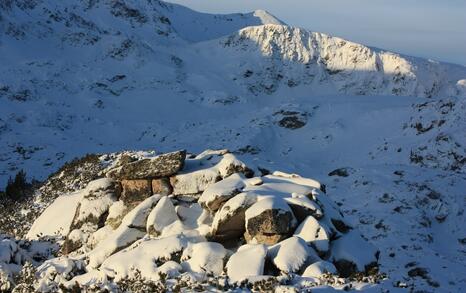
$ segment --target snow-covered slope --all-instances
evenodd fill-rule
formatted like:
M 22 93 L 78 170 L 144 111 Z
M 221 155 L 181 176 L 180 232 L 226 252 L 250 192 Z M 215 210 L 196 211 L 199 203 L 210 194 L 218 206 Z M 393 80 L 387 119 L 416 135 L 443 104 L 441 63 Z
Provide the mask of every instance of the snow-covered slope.
M 2 2 L 0 22 L 0 60 L 2 67 L 0 74 L 0 184 L 4 185 L 9 175 L 21 168 L 27 169 L 30 176 L 42 179 L 65 161 L 88 152 L 117 150 L 123 148 L 145 148 L 162 141 L 180 129 L 189 128 L 192 108 L 200 114 L 208 110 L 211 121 L 225 116 L 218 110 L 210 111 L 212 105 L 245 105 L 234 110 L 242 112 L 261 101 L 261 97 L 281 97 L 284 104 L 294 97 L 307 96 L 310 102 L 315 95 L 342 94 L 367 95 L 391 95 L 424 97 L 465 95 L 464 82 L 457 82 L 466 77 L 466 69 L 462 67 L 409 57 L 373 49 L 337 38 L 284 25 L 280 21 L 263 11 L 246 14 L 214 15 L 199 13 L 186 8 L 161 1 L 76 1 L 72 4 L 63 2 L 31 0 Z

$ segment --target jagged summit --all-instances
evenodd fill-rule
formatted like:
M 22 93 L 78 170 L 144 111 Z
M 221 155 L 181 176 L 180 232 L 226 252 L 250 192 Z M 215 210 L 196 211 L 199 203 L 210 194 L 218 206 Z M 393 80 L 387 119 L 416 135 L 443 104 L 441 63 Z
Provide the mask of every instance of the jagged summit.
M 249 27 L 239 30 L 220 42 L 227 48 L 227 55 L 244 60 L 236 71 L 247 71 L 257 67 L 257 58 L 262 60 L 266 57 L 263 67 L 269 68 L 269 72 L 258 72 L 258 76 L 253 74 L 247 79 L 240 79 L 247 87 L 256 90 L 274 91 L 282 84 L 289 84 L 293 87 L 299 85 L 309 85 L 311 89 L 317 91 L 332 88 L 340 93 L 363 95 L 389 94 L 393 95 L 426 97 L 459 95 L 466 96 L 464 89 L 461 85 L 462 79 L 466 78 L 466 67 L 411 57 L 381 50 L 376 50 L 369 47 L 325 34 L 285 25 L 268 24 L 260 26 Z M 236 51 L 236 54 L 230 54 L 231 50 Z
M 265 25 L 265 24 L 269 24 L 286 25 L 284 22 L 268 12 L 269 11 L 263 10 L 255 10 L 252 14 L 256 17 L 260 19 L 262 24 Z

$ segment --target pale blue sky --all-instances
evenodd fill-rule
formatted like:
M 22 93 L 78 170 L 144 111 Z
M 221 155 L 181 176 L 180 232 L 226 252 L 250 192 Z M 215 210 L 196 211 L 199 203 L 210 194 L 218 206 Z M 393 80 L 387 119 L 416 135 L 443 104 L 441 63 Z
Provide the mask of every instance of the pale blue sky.
M 265 9 L 288 24 L 330 34 L 368 45 L 411 55 L 466 65 L 466 0 L 288 0 L 284 1 L 274 0 L 170 0 L 169 2 L 178 3 L 200 11 L 217 13 L 246 12 L 258 9 Z

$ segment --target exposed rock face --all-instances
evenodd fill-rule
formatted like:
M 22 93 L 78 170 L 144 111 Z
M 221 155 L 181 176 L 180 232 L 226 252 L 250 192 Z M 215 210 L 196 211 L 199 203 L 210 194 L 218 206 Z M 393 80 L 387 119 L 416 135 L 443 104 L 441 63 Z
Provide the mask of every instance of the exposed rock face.
M 119 166 L 107 172 L 107 177 L 118 179 L 133 179 L 131 180 L 154 178 L 169 177 L 175 174 L 183 168 L 186 156 L 186 150 L 163 154 L 153 158 L 142 159 Z
M 147 198 L 152 195 L 152 184 L 151 180 L 146 179 L 134 180 L 127 180 L 125 179 L 121 181 L 122 189 L 121 199 L 124 203 L 129 204 L 133 204 L 141 201 Z
M 162 178 L 158 179 L 153 179 L 152 182 L 152 190 L 153 194 L 168 195 L 169 195 L 172 193 L 173 189 L 170 183 L 170 182 L 169 178 Z
M 269 245 L 277 243 L 287 237 L 293 232 L 297 222 L 290 208 L 282 198 L 268 197 L 253 205 L 245 212 L 246 220 L 246 228 L 245 237 L 248 243 L 260 243 Z

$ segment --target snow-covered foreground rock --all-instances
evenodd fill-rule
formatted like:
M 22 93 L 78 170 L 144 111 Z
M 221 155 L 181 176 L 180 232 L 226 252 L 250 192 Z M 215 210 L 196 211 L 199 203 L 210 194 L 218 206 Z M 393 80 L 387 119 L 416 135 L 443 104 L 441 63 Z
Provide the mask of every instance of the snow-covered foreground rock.
M 328 283 L 331 274 L 345 283 L 355 281 L 356 276 L 368 276 L 363 280 L 368 283 L 380 280 L 377 274 L 379 252 L 375 246 L 363 238 L 345 219 L 336 206 L 322 190 L 322 185 L 316 181 L 293 174 L 278 172 L 266 175 L 249 167 L 227 151 L 206 151 L 196 156 L 181 151 L 150 157 L 132 156 L 128 153 L 113 156 L 99 176 L 108 176 L 89 182 L 86 188 L 73 193 L 60 195 L 35 221 L 26 237 L 32 240 L 54 238 L 61 246 L 61 256 L 49 259 L 37 267 L 35 288 L 42 292 L 54 292 L 60 288 L 88 290 L 95 289 L 124 290 L 127 283 L 133 282 L 171 290 L 182 287 L 186 290 L 200 286 L 206 290 L 213 288 L 212 282 L 217 282 L 217 289 L 232 289 L 243 286 L 260 286 L 265 279 L 275 285 L 295 283 L 296 288 L 309 288 Z M 15 242 L 5 239 L 0 249 L 0 263 L 6 268 L 13 267 L 17 271 L 1 270 L 12 278 L 23 265 L 28 254 L 19 249 Z M 165 180 L 172 192 L 160 195 L 157 190 L 147 193 L 144 189 L 134 190 L 122 200 L 121 196 L 133 188 L 132 182 Z M 313 282 L 300 284 L 304 278 Z M 120 175 L 117 180 L 113 178 L 117 171 Z M 188 190 L 186 195 L 176 190 Z M 144 288 L 131 287 L 136 291 Z

